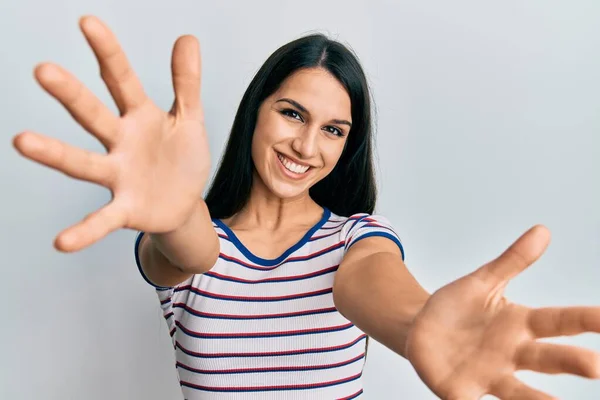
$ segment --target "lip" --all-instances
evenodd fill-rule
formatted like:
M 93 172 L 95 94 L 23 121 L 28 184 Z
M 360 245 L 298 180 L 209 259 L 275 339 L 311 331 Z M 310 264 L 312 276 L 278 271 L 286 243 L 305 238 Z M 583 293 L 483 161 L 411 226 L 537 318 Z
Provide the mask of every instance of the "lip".
M 287 177 L 294 180 L 301 180 L 306 178 L 310 173 L 313 168 L 312 166 L 309 166 L 309 168 L 305 173 L 301 174 L 297 174 L 290 171 L 284 166 L 279 158 L 279 153 L 275 151 L 275 155 L 276 161 L 282 173 Z M 297 162 L 293 159 L 282 154 L 281 155 L 291 160 L 296 163 Z M 308 166 L 308 165 L 302 163 L 298 163 L 299 165 Z
M 312 167 L 312 165 L 304 163 L 294 158 L 282 153 L 276 151 L 276 153 L 277 153 L 290 160 L 296 164 L 303 166 Z

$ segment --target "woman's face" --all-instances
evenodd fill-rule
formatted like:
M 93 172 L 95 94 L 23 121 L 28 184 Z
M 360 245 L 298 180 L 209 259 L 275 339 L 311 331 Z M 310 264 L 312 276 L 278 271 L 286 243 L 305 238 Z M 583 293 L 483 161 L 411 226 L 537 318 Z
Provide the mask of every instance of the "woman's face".
M 285 80 L 279 89 L 264 101 L 260 107 L 252 143 L 252 158 L 260 180 L 276 197 L 288 199 L 298 197 L 307 193 L 310 187 L 328 175 L 336 165 L 343 151 L 351 125 L 351 102 L 346 90 L 336 78 L 324 69 L 317 68 L 299 70 Z

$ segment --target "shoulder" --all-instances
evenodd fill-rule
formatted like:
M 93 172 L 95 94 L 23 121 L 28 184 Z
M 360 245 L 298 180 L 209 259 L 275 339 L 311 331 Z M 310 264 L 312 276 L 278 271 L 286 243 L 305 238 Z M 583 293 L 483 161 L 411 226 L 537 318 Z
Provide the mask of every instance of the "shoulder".
M 341 228 L 341 236 L 345 243 L 345 250 L 346 252 L 355 244 L 362 240 L 375 237 L 384 238 L 393 242 L 399 247 L 404 260 L 404 249 L 400 238 L 390 220 L 386 217 L 380 214 L 357 213 L 348 217 Z

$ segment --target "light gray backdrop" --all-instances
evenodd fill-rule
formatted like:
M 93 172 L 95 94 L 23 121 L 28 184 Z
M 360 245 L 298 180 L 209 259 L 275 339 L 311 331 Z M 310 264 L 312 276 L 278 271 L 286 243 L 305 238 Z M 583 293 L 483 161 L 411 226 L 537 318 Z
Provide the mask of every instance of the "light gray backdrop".
M 218 160 L 239 101 L 254 72 L 276 47 L 309 31 L 323 31 L 351 45 L 362 59 L 374 92 L 378 114 L 378 176 L 382 186 L 378 211 L 391 219 L 405 243 L 408 266 L 427 289 L 433 290 L 495 257 L 531 225 L 544 222 L 552 231 L 553 241 L 543 258 L 508 287 L 510 299 L 534 306 L 600 304 L 600 160 L 600 4 L 597 0 L 557 1 L 448 2 L 370 1 L 180 1 L 3 0 L 0 4 L 0 81 L 1 129 L 5 145 L 0 146 L 1 216 L 2 328 L 0 332 L 0 399 L 176 399 L 180 396 L 169 339 L 153 290 L 138 276 L 133 257 L 134 231 L 120 231 L 81 253 L 66 255 L 52 250 L 54 235 L 110 199 L 106 189 L 71 179 L 19 157 L 10 144 L 13 135 L 24 129 L 33 129 L 98 152 L 103 148 L 72 121 L 67 113 L 38 87 L 31 75 L 34 64 L 48 59 L 62 64 L 90 86 L 92 90 L 115 109 L 101 80 L 95 60 L 76 24 L 80 15 L 91 13 L 102 17 L 116 32 L 150 95 L 167 110 L 173 100 L 169 67 L 171 46 L 178 34 L 193 33 L 202 41 L 204 73 L 203 94 L 214 161 Z M 379 345 L 372 345 L 366 368 L 366 398 L 431 399 L 431 395 L 404 360 Z M 525 381 L 565 399 L 598 399 L 600 383 L 572 377 L 519 373 Z M 600 349 L 599 336 L 584 335 L 559 341 Z

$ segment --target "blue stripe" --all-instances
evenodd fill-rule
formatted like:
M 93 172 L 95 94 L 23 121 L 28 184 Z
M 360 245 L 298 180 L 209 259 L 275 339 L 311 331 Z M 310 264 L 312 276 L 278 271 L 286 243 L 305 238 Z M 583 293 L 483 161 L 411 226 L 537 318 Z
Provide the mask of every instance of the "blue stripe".
M 315 242 L 315 241 L 327 238 L 339 233 L 339 231 L 338 231 L 330 233 L 320 236 L 316 237 L 312 237 L 307 241 L 310 242 Z M 219 236 L 220 239 L 227 241 L 231 243 L 235 244 L 229 237 L 223 236 Z M 323 229 L 328 229 L 326 228 L 320 228 Z
M 170 288 L 157 285 L 150 281 L 149 279 L 144 272 L 142 268 L 140 259 L 139 254 L 139 246 L 142 238 L 144 234 L 144 232 L 139 232 L 136 239 L 134 247 L 134 251 L 135 259 L 138 269 L 144 280 L 149 284 L 158 290 L 162 291 L 172 289 Z
M 321 219 L 308 231 L 305 234 L 296 244 L 288 249 L 280 256 L 274 259 L 267 259 L 256 256 L 248 249 L 241 242 L 229 227 L 219 219 L 213 219 L 213 222 L 217 224 L 227 235 L 239 251 L 243 253 L 246 258 L 256 264 L 264 266 L 272 266 L 278 264 L 291 254 L 303 246 L 318 229 L 327 222 L 331 214 L 330 210 L 324 207 Z
M 389 231 L 394 235 L 398 236 L 396 232 L 391 228 L 388 226 L 382 225 L 381 223 L 377 222 L 369 222 L 362 226 L 363 229 L 373 228 L 371 229 L 381 229 Z M 374 225 L 369 225 L 372 224 Z
M 402 259 L 404 262 L 405 256 L 405 255 L 403 247 L 401 243 L 396 236 L 386 232 L 376 231 L 372 232 L 369 232 L 362 235 L 355 239 L 354 240 L 348 247 L 348 249 L 354 244 L 363 239 L 376 236 L 385 237 L 391 240 L 398 245 L 402 255 Z
M 369 217 L 371 215 L 366 214 L 364 215 L 363 215 L 359 218 L 353 223 L 348 231 L 348 233 L 352 232 L 352 229 L 365 218 Z
M 224 261 L 234 263 L 249 269 L 263 271 L 269 271 L 287 263 L 296 262 L 301 262 L 310 260 L 324 255 L 344 247 L 344 243 L 342 242 L 325 252 L 317 252 L 318 254 L 313 255 L 309 257 L 302 257 L 297 259 L 293 259 L 285 260 L 279 264 L 271 267 L 255 267 L 251 265 L 248 265 L 240 261 L 230 259 L 223 257 L 220 253 L 219 257 Z

